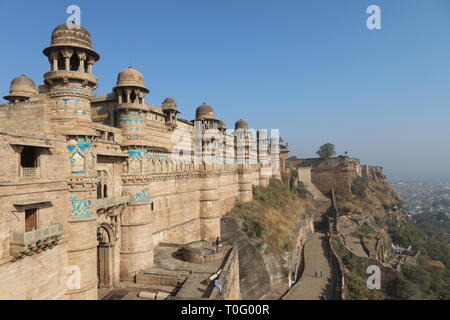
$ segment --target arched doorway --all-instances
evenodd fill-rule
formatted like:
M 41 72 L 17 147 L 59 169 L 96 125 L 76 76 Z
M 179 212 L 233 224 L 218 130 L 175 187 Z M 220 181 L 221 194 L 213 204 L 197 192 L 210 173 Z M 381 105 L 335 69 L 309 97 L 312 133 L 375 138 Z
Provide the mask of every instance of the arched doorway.
M 106 223 L 102 223 L 97 230 L 98 248 L 98 262 L 97 267 L 98 285 L 99 289 L 109 289 L 114 287 L 116 283 L 115 278 L 115 247 L 117 239 L 114 228 L 110 224 Z

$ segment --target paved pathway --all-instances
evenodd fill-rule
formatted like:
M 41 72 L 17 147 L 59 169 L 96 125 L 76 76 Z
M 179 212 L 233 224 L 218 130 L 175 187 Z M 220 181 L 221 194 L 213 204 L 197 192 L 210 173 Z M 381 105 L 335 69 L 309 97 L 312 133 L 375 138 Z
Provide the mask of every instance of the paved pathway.
M 368 257 L 367 253 L 364 250 L 362 246 L 361 241 L 359 238 L 352 235 L 345 235 L 345 243 L 347 246 L 352 252 L 358 256 L 363 257 Z
M 326 286 L 331 278 L 331 269 L 327 259 L 322 244 L 326 239 L 326 235 L 323 233 L 318 231 L 312 235 L 305 245 L 305 250 L 304 254 L 305 258 L 305 267 L 301 278 L 289 291 L 283 298 L 286 300 L 319 300 L 322 295 L 324 294 Z M 315 270 L 318 270 L 318 277 L 315 276 Z M 320 271 L 323 271 L 323 278 L 320 277 Z

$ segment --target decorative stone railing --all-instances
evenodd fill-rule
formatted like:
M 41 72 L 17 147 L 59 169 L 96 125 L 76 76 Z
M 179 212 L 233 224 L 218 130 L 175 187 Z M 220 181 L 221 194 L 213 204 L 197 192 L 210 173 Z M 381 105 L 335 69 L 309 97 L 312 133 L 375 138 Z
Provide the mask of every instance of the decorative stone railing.
M 121 196 L 109 198 L 99 199 L 96 200 L 96 205 L 97 209 L 105 209 L 123 204 L 127 203 L 131 200 L 131 196 L 129 195 L 124 195 L 126 196 Z
M 22 167 L 22 176 L 25 177 L 37 177 L 37 173 L 38 171 L 36 167 Z
M 11 254 L 14 258 L 19 259 L 53 248 L 57 245 L 63 233 L 63 223 L 58 223 L 60 224 L 55 224 L 36 230 L 28 232 L 13 232 L 11 240 Z

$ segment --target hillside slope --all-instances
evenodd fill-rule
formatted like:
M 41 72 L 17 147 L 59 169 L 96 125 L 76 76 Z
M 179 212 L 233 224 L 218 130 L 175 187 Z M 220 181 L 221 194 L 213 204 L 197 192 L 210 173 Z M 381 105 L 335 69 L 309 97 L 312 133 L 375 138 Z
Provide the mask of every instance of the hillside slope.
M 313 232 L 314 228 L 311 216 L 306 213 L 312 202 L 307 199 L 302 199 L 298 192 L 292 191 L 282 181 L 275 179 L 271 179 L 268 188 L 253 187 L 253 201 L 246 203 L 238 201 L 233 209 L 228 212 L 222 220 L 222 237 L 225 242 L 237 244 L 239 251 L 241 287 L 242 299 L 258 299 L 276 287 L 287 289 L 288 276 L 296 274 L 299 267 L 301 253 L 304 243 Z
M 384 178 L 378 179 L 368 176 L 354 179 L 352 189 L 353 195 L 346 197 L 336 197 L 338 216 L 336 225 L 339 236 L 333 236 L 333 247 L 341 259 L 345 275 L 346 286 L 345 291 L 346 299 L 448 299 L 450 295 L 450 246 L 447 238 L 443 237 L 438 228 L 432 229 L 429 224 L 420 224 L 409 218 L 407 212 L 403 208 L 403 200 Z M 366 283 L 368 276 L 365 268 L 374 262 L 382 268 L 381 280 L 382 285 L 380 290 L 368 290 Z M 397 245 L 399 249 L 394 250 L 392 245 Z

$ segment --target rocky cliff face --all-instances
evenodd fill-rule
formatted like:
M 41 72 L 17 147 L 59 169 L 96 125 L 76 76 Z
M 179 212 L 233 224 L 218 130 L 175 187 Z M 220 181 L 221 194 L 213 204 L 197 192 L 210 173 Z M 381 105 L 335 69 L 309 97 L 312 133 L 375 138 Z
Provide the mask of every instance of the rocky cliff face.
M 289 276 L 293 279 L 299 270 L 303 245 L 314 231 L 312 217 L 306 213 L 305 208 L 308 201 L 301 199 L 278 180 L 272 180 L 268 188 L 255 187 L 254 194 L 255 200 L 250 203 L 238 203 L 221 221 L 222 240 L 227 244 L 233 244 L 238 247 L 239 261 L 240 286 L 242 299 L 258 299 L 269 294 L 275 294 L 271 297 L 276 299 L 277 293 L 281 295 L 288 287 Z
M 388 222 L 394 220 L 399 221 L 407 219 L 407 215 L 406 211 L 402 209 L 403 200 L 397 193 L 387 182 L 381 167 L 376 167 L 362 166 L 362 176 L 358 177 L 353 180 L 352 188 L 353 194 L 346 197 L 336 196 L 336 200 L 338 215 L 336 222 L 336 227 L 345 244 L 352 252 L 358 256 L 377 259 L 381 262 L 386 263 L 392 259 L 391 239 L 388 232 Z
M 238 221 L 232 218 L 222 218 L 221 223 L 222 241 L 226 244 L 234 245 L 238 248 L 241 297 L 243 300 L 252 299 L 258 299 L 270 290 L 270 277 L 266 267 L 265 262 L 260 252 L 256 247 L 240 229 Z

